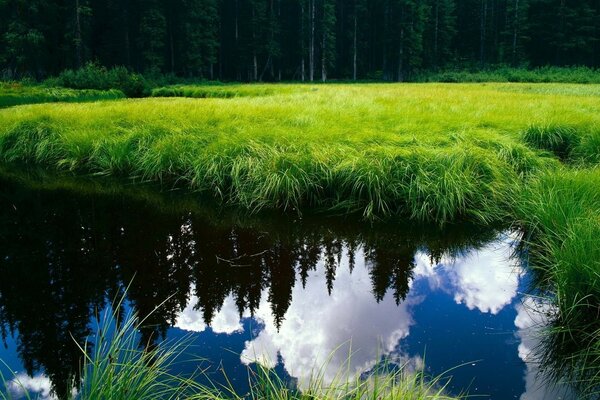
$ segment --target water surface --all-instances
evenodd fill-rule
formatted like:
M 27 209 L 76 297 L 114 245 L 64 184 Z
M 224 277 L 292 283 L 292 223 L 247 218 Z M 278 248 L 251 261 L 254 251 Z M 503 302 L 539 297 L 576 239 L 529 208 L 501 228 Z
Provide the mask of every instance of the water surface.
M 539 342 L 535 332 L 543 320 L 533 309 L 539 307 L 536 300 L 523 295 L 528 286 L 526 270 L 514 253 L 519 234 L 503 229 L 486 229 L 470 226 L 426 227 L 403 224 L 370 224 L 344 219 L 259 216 L 247 218 L 190 205 L 175 196 L 162 196 L 160 201 L 122 191 L 61 189 L 42 183 L 35 188 L 7 179 L 0 181 L 0 324 L 2 340 L 0 373 L 7 374 L 9 366 L 25 385 L 44 399 L 69 392 L 68 384 L 80 364 L 80 352 L 73 341 L 83 344 L 94 331 L 94 315 L 111 307 L 111 300 L 126 295 L 125 308 L 150 317 L 140 333 L 140 344 L 191 335 L 190 359 L 204 359 L 176 366 L 179 373 L 190 373 L 202 366 L 215 382 L 224 382 L 222 369 L 241 394 L 248 390 L 247 367 L 259 364 L 274 368 L 281 376 L 303 387 L 316 366 L 323 367 L 325 379 L 333 379 L 342 369 L 364 375 L 382 360 L 439 375 L 449 370 L 451 395 L 465 392 L 497 399 L 541 399 L 558 397 L 537 378 L 537 366 L 525 362 Z M 16 397 L 22 395 L 20 387 L 8 385 Z

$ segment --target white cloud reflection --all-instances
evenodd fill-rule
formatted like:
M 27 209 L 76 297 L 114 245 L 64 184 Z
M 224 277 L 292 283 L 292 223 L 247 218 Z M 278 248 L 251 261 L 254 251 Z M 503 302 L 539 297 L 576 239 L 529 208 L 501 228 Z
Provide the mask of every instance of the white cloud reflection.
M 517 295 L 520 277 L 525 273 L 517 260 L 511 258 L 515 239 L 514 235 L 507 235 L 503 240 L 489 244 L 478 251 L 472 251 L 457 258 L 443 257 L 439 264 L 432 264 L 428 255 L 421 252 L 416 255 L 415 260 L 417 266 L 415 270 L 416 276 L 426 277 L 429 281 L 431 288 L 443 290 L 452 294 L 457 304 L 464 304 L 471 310 L 477 309 L 482 312 L 496 314 L 512 302 Z
M 517 305 L 517 316 L 515 319 L 515 326 L 518 328 L 517 337 L 521 340 L 518 348 L 519 356 L 526 364 L 526 369 L 524 378 L 526 387 L 524 392 L 521 396 L 519 400 L 572 399 L 576 397 L 563 386 L 557 386 L 549 383 L 541 376 L 539 366 L 535 356 L 535 351 L 540 345 L 542 330 L 548 323 L 550 317 L 556 313 L 556 308 L 544 300 L 531 297 L 526 297 L 521 303 Z
M 292 295 L 293 301 L 278 332 L 265 294 L 255 315 L 266 326 L 256 338 L 247 342 L 241 358 L 244 363 L 256 362 L 272 367 L 280 354 L 288 374 L 299 379 L 301 387 L 316 372 L 322 373 L 325 381 L 332 381 L 341 370 L 351 375 L 369 370 L 376 362 L 379 356 L 391 354 L 401 339 L 407 336 L 413 321 L 409 308 L 422 300 L 415 298 L 410 298 L 398 307 L 392 296 L 387 296 L 380 303 L 374 302 L 370 277 L 366 268 L 356 268 L 351 275 L 345 256 L 336 272 L 334 288 L 330 297 L 324 282 L 324 266 L 320 262 L 316 270 L 307 280 L 305 290 L 299 284 L 294 287 Z M 363 256 L 357 253 L 357 260 Z
M 241 358 L 245 365 L 256 362 L 268 367 L 274 367 L 280 357 L 287 372 L 298 380 L 301 388 L 315 372 L 321 373 L 326 381 L 345 378 L 340 373 L 349 377 L 370 370 L 383 355 L 416 366 L 422 365 L 422 360 L 409 358 L 399 350 L 401 340 L 409 335 L 414 322 L 412 314 L 413 308 L 424 300 L 426 294 L 418 295 L 413 289 L 399 306 L 390 292 L 378 304 L 373 297 L 371 276 L 364 262 L 364 254 L 360 250 L 356 254 L 357 265 L 351 274 L 347 257 L 343 257 L 336 273 L 333 290 L 330 296 L 324 283 L 325 269 L 321 261 L 308 278 L 304 289 L 298 281 L 293 289 L 292 300 L 278 331 L 267 291 L 263 293 L 260 304 L 254 315 L 263 328 L 256 337 L 246 342 Z M 516 236 L 506 234 L 496 242 L 454 258 L 445 255 L 439 263 L 433 263 L 428 255 L 422 252 L 416 254 L 411 288 L 418 281 L 426 281 L 431 290 L 441 290 L 451 295 L 456 303 L 483 313 L 496 314 L 512 303 L 517 295 L 519 282 L 524 270 L 511 257 Z M 228 298 L 213 320 L 212 329 L 218 333 L 235 333 L 243 330 L 233 298 Z M 200 311 L 192 309 L 197 300 L 193 295 L 190 304 L 179 316 L 176 326 L 186 330 L 199 332 L 206 329 Z
M 219 334 L 231 334 L 242 331 L 243 327 L 235 301 L 231 294 L 225 300 L 222 306 L 213 319 L 211 325 L 213 332 Z M 192 287 L 188 303 L 185 309 L 179 314 L 174 326 L 186 331 L 195 332 L 202 332 L 206 330 L 207 326 L 204 321 L 201 311 L 194 309 L 198 303 L 198 298 L 192 293 L 195 293 L 195 287 Z
M 46 376 L 42 374 L 31 377 L 24 373 L 19 373 L 11 380 L 6 383 L 7 392 L 11 398 L 19 399 L 20 398 L 34 398 L 40 400 L 53 400 L 57 399 L 52 393 L 52 385 L 50 379 Z

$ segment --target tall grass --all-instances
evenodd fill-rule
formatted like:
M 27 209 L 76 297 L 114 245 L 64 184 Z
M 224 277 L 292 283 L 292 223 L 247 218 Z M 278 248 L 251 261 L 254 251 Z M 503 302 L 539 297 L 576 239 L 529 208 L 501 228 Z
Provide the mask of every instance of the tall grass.
M 152 90 L 151 97 L 178 97 L 201 98 L 225 98 L 248 97 L 257 97 L 288 94 L 305 92 L 310 90 L 309 86 L 295 85 L 265 85 L 261 84 L 243 85 L 232 85 L 213 83 L 209 85 L 176 85 L 156 88 Z
M 483 70 L 476 69 L 472 70 L 464 69 L 450 70 L 438 72 L 425 72 L 414 76 L 414 81 L 425 82 L 452 82 L 456 83 L 475 82 L 519 82 L 542 83 L 578 83 L 583 84 L 596 83 L 600 83 L 600 70 L 584 67 L 545 67 L 532 69 L 501 66 L 502 67 L 491 68 Z
M 537 286 L 545 289 L 556 304 L 559 311 L 545 339 L 545 346 L 541 349 L 542 365 L 552 377 L 570 382 L 580 389 L 583 397 L 596 398 L 600 392 L 600 249 L 598 242 L 600 236 L 600 169 L 561 171 L 539 177 L 523 192 L 523 196 L 516 205 L 518 218 L 529 231 L 530 263 L 536 274 Z
M 104 100 L 112 100 L 124 98 L 125 96 L 121 91 L 113 89 L 109 90 L 77 90 L 37 85 L 29 85 L 18 83 L 4 83 L 0 82 L 0 109 L 18 105 L 42 103 L 65 102 L 84 102 Z
M 568 96 L 505 92 L 494 86 L 464 85 L 359 85 L 303 86 L 301 91 L 270 84 L 271 95 L 228 99 L 154 99 L 85 105 L 29 107 L 0 114 L 0 160 L 7 162 L 35 163 L 55 168 L 134 177 L 142 180 L 169 181 L 209 194 L 226 202 L 250 209 L 275 208 L 295 211 L 310 208 L 359 213 L 371 218 L 399 215 L 442 223 L 453 220 L 466 219 L 487 222 L 503 217 L 512 198 L 514 189 L 532 172 L 552 168 L 556 161 L 522 139 L 523 133 L 532 126 L 547 126 L 551 120 L 556 126 L 571 127 L 578 132 L 594 132 L 600 114 L 587 112 L 600 106 L 600 99 L 587 96 L 575 103 Z M 225 86 L 227 90 L 252 91 L 234 86 Z M 591 142 L 584 133 L 580 144 Z

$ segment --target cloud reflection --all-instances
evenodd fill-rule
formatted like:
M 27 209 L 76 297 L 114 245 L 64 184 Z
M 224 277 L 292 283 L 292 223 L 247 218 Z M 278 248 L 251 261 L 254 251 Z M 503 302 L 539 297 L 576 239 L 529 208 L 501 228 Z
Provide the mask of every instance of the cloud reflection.
M 231 334 L 243 331 L 243 328 L 235 301 L 232 295 L 228 295 L 220 309 L 212 320 L 211 327 L 213 332 L 219 334 Z M 178 316 L 174 327 L 191 332 L 202 332 L 206 330 L 207 326 L 203 319 L 202 313 L 196 308 L 199 303 L 198 297 L 192 294 L 196 291 L 193 285 L 192 286 L 190 297 L 186 307 Z
M 410 290 L 405 300 L 399 303 L 392 293 L 382 296 L 379 302 L 374 296 L 373 273 L 362 248 L 349 252 L 347 248 L 342 249 L 340 263 L 333 271 L 327 268 L 327 261 L 324 255 L 307 277 L 304 285 L 299 282 L 292 287 L 291 302 L 282 321 L 275 316 L 269 286 L 263 289 L 260 302 L 252 315 L 261 327 L 256 336 L 246 342 L 240 358 L 244 364 L 258 363 L 272 369 L 280 360 L 290 376 L 298 379 L 300 387 L 305 387 L 312 375 L 319 373 L 325 381 L 349 378 L 368 371 L 383 357 L 416 367 L 423 365 L 421 359 L 408 357 L 401 345 L 402 340 L 408 336 L 414 323 L 414 309 L 424 301 L 429 292 L 442 291 L 449 294 L 457 304 L 482 313 L 496 314 L 512 303 L 518 294 L 519 281 L 525 270 L 511 257 L 516 237 L 510 234 L 500 236 L 498 240 L 478 249 L 451 256 L 447 254 L 434 261 L 424 250 L 416 252 L 409 287 L 413 288 L 420 281 L 429 286 L 429 291 Z M 244 331 L 234 296 L 229 294 L 212 319 L 211 328 L 215 333 L 230 334 Z M 196 289 L 192 287 L 187 306 L 178 316 L 175 326 L 186 331 L 202 332 L 207 329 L 202 310 L 197 308 L 198 299 L 194 294 Z M 527 345 L 524 338 L 518 351 L 523 360 Z M 325 284 L 328 278 L 335 282 L 332 288 Z M 517 327 L 528 324 L 523 320 L 519 320 Z M 356 265 L 351 269 L 350 253 Z
M 325 271 L 322 263 L 318 264 L 316 272 L 308 278 L 305 290 L 298 284 L 294 289 L 293 300 L 278 331 L 265 295 L 255 316 L 266 326 L 256 338 L 246 343 L 241 360 L 247 364 L 257 362 L 272 368 L 280 356 L 288 373 L 305 383 L 318 367 L 326 380 L 331 380 L 344 370 L 348 376 L 369 371 L 382 356 L 388 356 L 406 359 L 402 354 L 397 353 L 401 340 L 409 335 L 413 323 L 412 308 L 423 301 L 424 297 L 410 292 L 405 301 L 397 305 L 392 295 L 386 295 L 380 303 L 374 302 L 368 267 L 356 268 L 351 274 L 346 258 L 337 270 L 333 292 L 330 297 L 323 283 Z M 452 294 L 457 304 L 463 304 L 469 308 L 495 314 L 511 303 L 517 294 L 519 279 L 523 272 L 516 262 L 509 261 L 514 239 L 508 236 L 497 242 L 455 258 L 444 256 L 439 263 L 433 263 L 423 251 L 416 254 L 412 286 L 418 280 L 427 279 L 432 290 L 443 290 Z M 358 252 L 355 259 L 362 260 L 363 254 Z
M 456 303 L 465 305 L 471 310 L 477 309 L 482 312 L 496 314 L 512 302 L 517 295 L 520 277 L 524 274 L 524 269 L 520 266 L 519 261 L 511 257 L 513 251 L 514 235 L 506 235 L 502 240 L 489 244 L 477 251 L 472 251 L 459 257 L 444 256 L 439 263 L 432 263 L 429 256 L 421 251 L 415 257 L 416 266 L 415 270 L 416 276 L 428 278 L 431 289 L 440 289 L 452 294 Z
M 278 332 L 268 301 L 262 300 L 255 317 L 263 322 L 265 327 L 255 339 L 247 342 L 241 358 L 244 363 L 258 362 L 272 368 L 279 354 L 288 373 L 299 379 L 302 386 L 319 367 L 325 381 L 332 381 L 342 369 L 350 375 L 366 371 L 374 365 L 380 356 L 392 353 L 400 340 L 408 335 L 413 321 L 409 308 L 421 301 L 414 297 L 397 306 L 393 296 L 387 296 L 378 304 L 373 298 L 371 281 L 367 268 L 356 268 L 351 275 L 347 260 L 344 256 L 336 273 L 333 291 L 330 297 L 324 282 L 325 267 L 321 261 L 317 269 L 307 280 L 305 290 L 299 285 L 295 286 L 291 305 Z
M 52 394 L 52 385 L 50 379 L 46 376 L 42 374 L 31 377 L 24 373 L 19 373 L 11 380 L 6 383 L 7 392 L 11 398 L 19 399 L 20 398 L 35 398 L 39 400 L 54 400 L 58 399 Z
M 544 300 L 531 297 L 526 297 L 522 302 L 516 306 L 517 312 L 517 316 L 515 319 L 515 326 L 518 328 L 517 337 L 521 340 L 518 348 L 520 358 L 526 363 L 526 367 L 524 379 L 526 387 L 525 392 L 521 395 L 520 400 L 571 399 L 575 398 L 573 394 L 563 386 L 555 385 L 547 382 L 543 377 L 535 352 L 539 347 L 542 337 L 542 330 L 549 322 L 550 317 L 557 312 L 556 307 Z

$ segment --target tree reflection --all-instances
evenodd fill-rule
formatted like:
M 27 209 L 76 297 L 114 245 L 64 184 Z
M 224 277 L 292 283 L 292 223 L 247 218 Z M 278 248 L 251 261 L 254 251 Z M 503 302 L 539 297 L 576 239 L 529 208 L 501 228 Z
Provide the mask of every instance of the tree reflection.
M 324 221 L 308 218 L 300 223 L 286 218 L 266 218 L 261 222 L 215 223 L 185 208 L 161 210 L 141 200 L 137 201 L 114 195 L 86 195 L 64 190 L 34 190 L 5 180 L 0 191 L 0 321 L 4 342 L 9 334 L 18 334 L 18 353 L 29 374 L 42 370 L 50 377 L 56 393 L 62 398 L 69 392 L 69 381 L 79 379 L 80 351 L 75 344 L 84 345 L 91 331 L 89 322 L 94 315 L 120 296 L 127 286 L 127 300 L 138 315 L 148 316 L 140 335 L 140 345 L 149 346 L 161 340 L 194 295 L 199 301 L 194 307 L 201 312 L 205 323 L 209 325 L 230 295 L 234 300 L 240 316 L 247 312 L 252 315 L 259 307 L 262 293 L 266 293 L 277 329 L 281 326 L 292 301 L 292 292 L 295 285 L 304 285 L 319 263 L 325 266 L 324 284 L 330 295 L 335 292 L 336 272 L 345 253 L 348 257 L 351 271 L 360 256 L 369 270 L 375 299 L 380 302 L 389 290 L 398 305 L 406 298 L 413 270 L 415 253 L 426 248 L 433 258 L 477 247 L 495 238 L 496 232 L 472 227 L 449 227 L 443 231 L 437 228 L 408 226 L 373 226 L 351 221 L 335 219 Z

